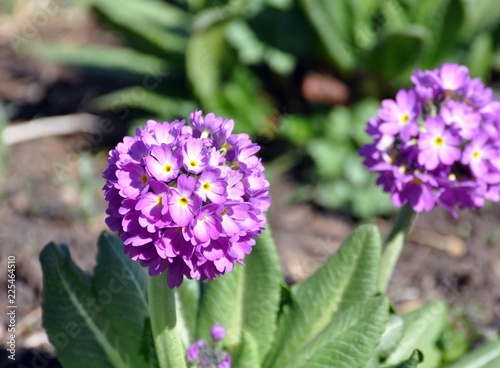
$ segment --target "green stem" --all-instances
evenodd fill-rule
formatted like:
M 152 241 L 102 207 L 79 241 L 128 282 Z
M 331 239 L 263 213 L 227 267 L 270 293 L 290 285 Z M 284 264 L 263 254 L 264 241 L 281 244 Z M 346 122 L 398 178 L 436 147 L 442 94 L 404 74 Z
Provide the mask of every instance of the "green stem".
M 415 213 L 410 205 L 404 205 L 400 210 L 394 221 L 391 231 L 388 236 L 386 240 L 386 244 L 392 241 L 394 237 L 401 233 L 405 235 L 409 232 L 412 224 Z
M 401 209 L 395 219 L 391 230 L 386 240 L 382 258 L 381 267 L 379 275 L 378 286 L 380 292 L 385 292 L 387 288 L 397 262 L 403 247 L 405 237 L 410 230 L 412 223 L 414 212 L 410 205 L 404 205 Z
M 185 368 L 185 349 L 183 345 L 179 334 L 177 330 L 177 322 L 175 302 L 175 292 L 167 286 L 165 275 L 157 275 L 159 276 L 149 277 L 148 285 L 149 305 L 151 324 L 155 348 L 160 368 Z

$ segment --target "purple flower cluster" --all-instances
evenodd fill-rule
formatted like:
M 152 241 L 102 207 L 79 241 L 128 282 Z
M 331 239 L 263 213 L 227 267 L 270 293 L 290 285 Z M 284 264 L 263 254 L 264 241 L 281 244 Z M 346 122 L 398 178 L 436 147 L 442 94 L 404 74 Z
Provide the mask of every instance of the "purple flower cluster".
M 119 233 L 132 260 L 139 260 L 144 267 L 148 267 L 150 275 L 158 275 L 168 269 L 167 279 L 169 287 L 177 287 L 182 283 L 184 275 L 191 279 L 211 279 L 231 271 L 235 262 L 240 263 L 250 251 L 266 222 L 264 212 L 270 207 L 269 184 L 263 175 L 264 167 L 255 155 L 260 148 L 250 140 L 247 134 L 232 134 L 234 122 L 210 113 L 203 117 L 201 110 L 190 114 L 191 128 L 184 120 L 159 123 L 150 119 L 145 127 L 137 129 L 135 137 L 127 137 L 110 152 L 109 166 L 104 172 L 106 183 L 103 189 L 108 205 L 106 221 L 110 229 Z
M 187 360 L 191 363 L 191 367 L 216 368 L 231 368 L 231 356 L 226 352 L 217 347 L 218 343 L 225 337 L 226 333 L 225 329 L 220 324 L 214 324 L 211 329 L 211 336 L 213 340 L 211 344 L 206 343 L 202 338 L 189 346 L 187 350 Z
M 380 174 L 376 184 L 383 186 L 384 191 L 391 193 L 392 202 L 398 207 L 408 203 L 416 212 L 429 211 L 437 204 L 456 216 L 456 208 L 477 208 L 483 206 L 485 200 L 500 201 L 500 102 L 493 100 L 493 92 L 477 78 L 471 78 L 467 67 L 455 64 L 444 64 L 439 69 L 422 71 L 417 69 L 411 77 L 414 86 L 407 90 L 400 90 L 394 99 L 383 100 L 377 115 L 368 121 L 366 132 L 373 138 L 373 143 L 363 146 L 359 153 L 364 157 L 364 163 L 371 171 Z

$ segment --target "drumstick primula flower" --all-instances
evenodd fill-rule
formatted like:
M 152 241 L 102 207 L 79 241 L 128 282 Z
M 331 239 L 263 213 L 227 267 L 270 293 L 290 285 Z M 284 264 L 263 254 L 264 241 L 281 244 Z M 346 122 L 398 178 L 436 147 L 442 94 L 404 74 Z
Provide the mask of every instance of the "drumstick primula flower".
M 485 200 L 500 201 L 500 102 L 493 100 L 493 91 L 484 85 L 480 79 L 470 77 L 467 67 L 455 64 L 445 64 L 436 70 L 416 70 L 411 77 L 413 87 L 398 92 L 395 100 L 389 99 L 382 101 L 382 108 L 368 121 L 366 131 L 373 141 L 361 148 L 360 153 L 364 158 L 364 164 L 373 172 L 378 173 L 377 184 L 382 185 L 384 190 L 390 193 L 393 202 L 397 207 L 408 204 L 417 212 L 428 211 L 435 206 L 441 206 L 456 216 L 456 208 L 477 208 L 482 206 Z
M 270 206 L 269 184 L 264 175 L 264 167 L 256 154 L 260 147 L 252 142 L 247 134 L 233 134 L 234 121 L 210 113 L 204 117 L 200 110 L 190 114 L 190 125 L 184 121 L 160 122 L 149 120 L 145 126 L 137 129 L 135 137 L 126 137 L 109 154 L 109 167 L 103 172 L 106 183 L 103 188 L 108 205 L 106 222 L 111 230 L 118 232 L 124 242 L 124 251 L 147 268 L 152 276 L 167 272 L 167 282 L 170 287 L 177 287 L 182 283 L 183 277 L 201 280 L 214 278 L 232 270 L 234 263 L 242 263 L 255 244 L 255 238 L 264 228 L 266 221 L 264 213 Z

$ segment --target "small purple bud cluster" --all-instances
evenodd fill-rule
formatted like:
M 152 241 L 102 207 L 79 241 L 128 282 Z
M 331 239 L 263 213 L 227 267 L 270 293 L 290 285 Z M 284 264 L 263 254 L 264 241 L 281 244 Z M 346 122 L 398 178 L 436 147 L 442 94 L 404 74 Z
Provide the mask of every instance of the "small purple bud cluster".
M 191 367 L 216 368 L 231 368 L 231 357 L 227 352 L 220 350 L 217 346 L 220 341 L 223 340 L 226 334 L 224 327 L 218 324 L 214 324 L 211 329 L 210 333 L 213 340 L 211 344 L 206 343 L 202 338 L 189 346 L 187 350 L 187 360 L 191 363 Z
M 159 123 L 150 119 L 145 127 L 137 129 L 135 137 L 127 137 L 110 152 L 109 166 L 104 172 L 106 183 L 103 189 L 108 205 L 106 222 L 111 230 L 118 232 L 124 242 L 125 252 L 130 254 L 131 260 L 138 260 L 144 267 L 148 267 L 150 275 L 158 275 L 168 269 L 167 280 L 170 287 L 178 287 L 185 276 L 191 279 L 211 279 L 231 271 L 235 262 L 242 263 L 245 256 L 250 253 L 257 237 L 267 222 L 264 213 L 270 206 L 269 185 L 263 173 L 264 167 L 255 154 L 261 147 L 251 142 L 247 134 L 232 134 L 234 122 L 210 113 L 203 117 L 201 110 L 190 114 L 191 128 L 184 120 Z
M 384 191 L 391 193 L 392 202 L 398 207 L 408 203 L 416 212 L 429 211 L 436 205 L 441 206 L 457 217 L 456 208 L 478 208 L 484 205 L 485 200 L 500 201 L 500 102 L 493 100 L 493 92 L 477 78 L 471 78 L 467 67 L 455 64 L 444 64 L 439 69 L 422 71 L 417 69 L 411 77 L 414 87 L 398 92 L 395 100 L 383 100 L 377 115 L 368 121 L 366 132 L 373 138 L 373 143 L 363 146 L 359 153 L 364 157 L 364 163 L 371 171 L 380 174 L 376 184 L 383 186 Z

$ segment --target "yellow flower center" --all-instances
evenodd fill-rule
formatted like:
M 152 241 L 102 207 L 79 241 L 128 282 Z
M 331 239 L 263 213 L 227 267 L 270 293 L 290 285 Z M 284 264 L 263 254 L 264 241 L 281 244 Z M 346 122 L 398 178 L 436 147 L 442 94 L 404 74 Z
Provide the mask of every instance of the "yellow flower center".
M 435 146 L 440 147 L 444 145 L 444 141 L 443 137 L 439 136 L 437 136 L 434 138 L 434 142 Z
M 143 173 L 140 178 L 141 183 L 145 186 L 148 181 L 148 177 L 146 173 Z
M 158 206 L 163 207 L 162 198 L 163 200 L 163 195 L 160 194 L 157 198 L 156 201 Z
M 409 115 L 406 113 L 402 115 L 401 118 L 401 122 L 402 124 L 406 124 L 409 120 Z
M 227 143 L 227 142 L 225 143 L 224 143 L 222 147 L 220 149 L 221 156 L 225 156 L 225 155 L 227 152 L 231 147 L 232 146 Z
M 455 85 L 450 81 L 445 81 L 444 85 L 443 86 L 446 91 L 447 89 L 446 95 L 448 96 L 452 95 L 448 92 L 450 91 L 454 91 L 456 89 L 456 85 Z
M 205 191 L 209 191 L 211 187 L 210 183 L 208 181 L 206 182 L 202 185 L 202 187 Z
M 221 216 L 227 215 L 226 214 L 228 213 L 228 209 L 226 208 L 222 211 Z
M 166 173 L 169 173 L 173 170 L 173 166 L 167 163 L 167 165 L 166 163 L 163 169 Z
M 178 201 L 180 205 L 185 206 L 187 206 L 189 204 L 189 200 L 186 196 L 182 196 Z
M 476 160 L 480 158 L 480 152 L 477 150 L 476 149 L 473 153 L 472 157 L 474 158 L 472 159 L 476 159 Z
M 195 167 L 199 165 L 198 164 L 197 161 L 193 159 L 193 160 L 190 161 L 189 164 L 191 167 Z

